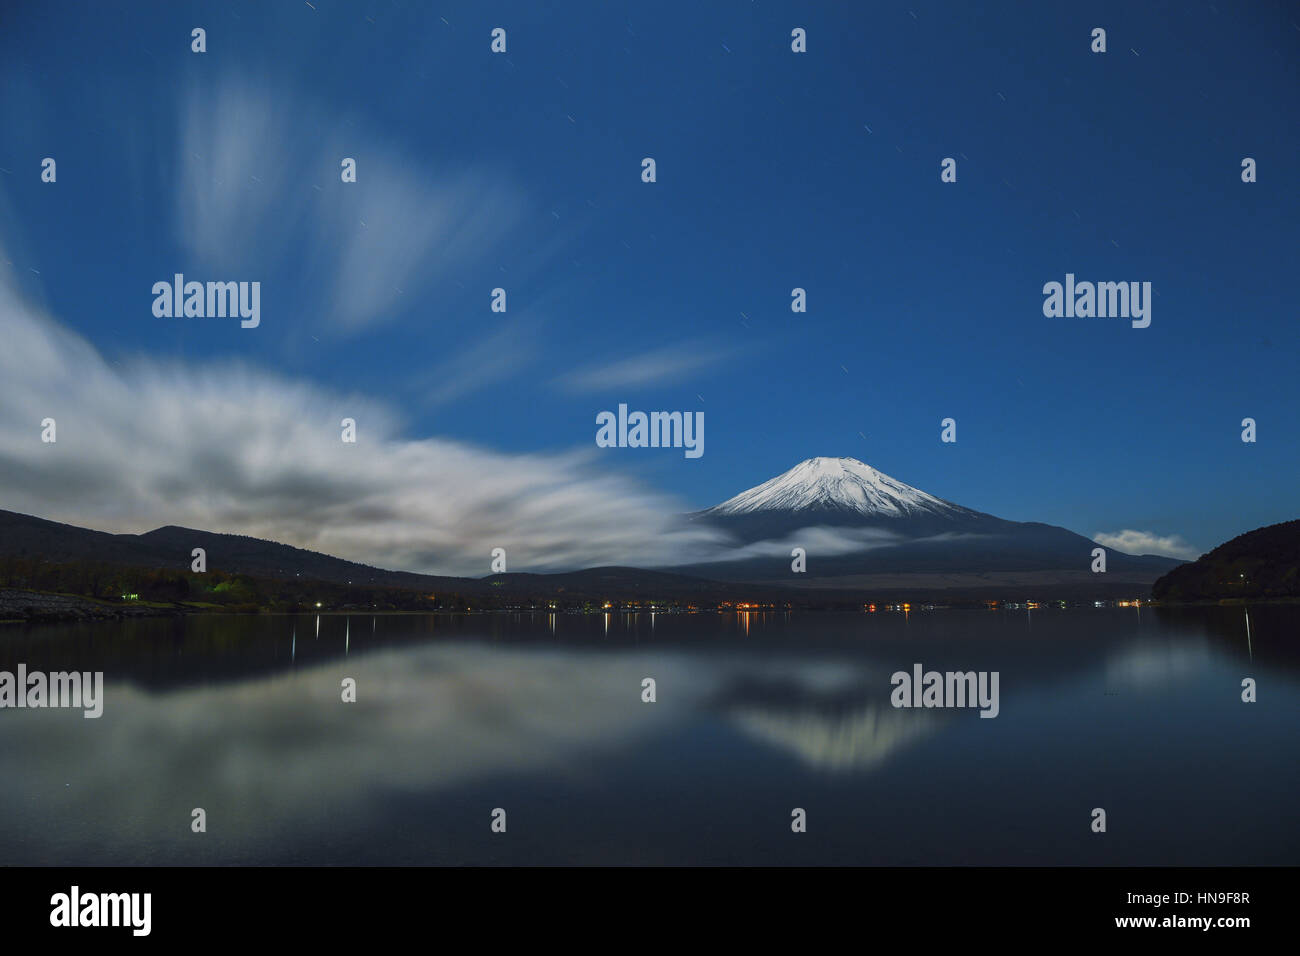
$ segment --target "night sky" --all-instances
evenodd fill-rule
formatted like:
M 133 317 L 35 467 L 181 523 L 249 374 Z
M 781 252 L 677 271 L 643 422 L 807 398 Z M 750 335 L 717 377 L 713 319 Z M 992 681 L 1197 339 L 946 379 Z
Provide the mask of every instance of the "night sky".
M 0 24 L 0 507 L 120 532 L 177 524 L 266 536 L 389 567 L 485 573 L 491 546 L 515 547 L 513 570 L 664 559 L 663 516 L 709 506 L 813 456 L 852 456 L 932 494 L 1000 517 L 1056 523 L 1091 537 L 1139 532 L 1145 547 L 1188 557 L 1257 526 L 1297 517 L 1297 275 L 1300 13 L 1286 3 L 670 3 L 364 3 L 5 3 Z M 618 407 L 706 413 L 705 452 L 595 447 L 596 414 Z M 154 317 L 151 286 L 180 272 L 189 280 L 261 282 L 261 320 Z M 1043 285 L 1076 279 L 1152 283 L 1151 327 L 1116 318 L 1045 318 Z M 358 421 L 356 445 L 338 440 L 343 416 Z M 44 417 L 58 420 L 57 444 L 40 443 Z M 1090 51 L 1092 28 L 1107 29 L 1107 53 Z M 340 182 L 342 158 L 356 159 L 357 183 Z M 945 417 L 957 420 L 957 443 L 939 441 Z M 957 160 L 957 182 L 940 182 L 943 158 Z M 791 312 L 793 288 L 807 290 L 807 313 Z M 1242 158 L 1256 160 L 1258 182 L 1242 183 Z M 57 181 L 41 182 L 42 158 L 57 160 Z M 206 53 L 191 52 L 192 28 L 206 29 Z M 806 29 L 807 53 L 791 52 L 793 28 Z M 1244 417 L 1257 420 L 1258 442 L 1241 441 Z M 657 182 L 642 182 L 642 158 L 655 158 Z M 507 52 L 490 50 L 494 27 L 506 30 Z M 507 290 L 507 312 L 489 309 L 496 287 Z

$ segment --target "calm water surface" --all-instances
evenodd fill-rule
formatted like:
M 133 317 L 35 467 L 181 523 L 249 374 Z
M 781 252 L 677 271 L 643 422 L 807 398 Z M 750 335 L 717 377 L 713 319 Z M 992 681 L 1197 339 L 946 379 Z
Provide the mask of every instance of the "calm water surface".
M 0 670 L 103 670 L 107 702 L 98 721 L 67 710 L 0 710 L 0 863 L 65 865 L 172 864 L 1300 864 L 1300 608 L 1251 608 L 1249 642 L 1243 608 L 843 613 L 648 615 L 208 616 L 88 625 L 0 628 Z M 1000 715 L 981 720 L 976 710 L 894 709 L 889 675 L 920 662 L 926 670 L 999 671 Z M 498 806 L 507 811 L 507 833 L 492 834 L 489 815 Z M 1108 832 L 1090 832 L 1092 808 L 1106 808 Z M 1239 699 L 1246 676 L 1258 681 L 1258 703 Z M 194 807 L 207 810 L 207 833 L 189 830 Z M 791 833 L 791 810 L 807 811 L 807 833 Z M 341 703 L 340 684 L 356 679 L 358 702 Z M 657 702 L 641 702 L 645 677 L 657 681 Z

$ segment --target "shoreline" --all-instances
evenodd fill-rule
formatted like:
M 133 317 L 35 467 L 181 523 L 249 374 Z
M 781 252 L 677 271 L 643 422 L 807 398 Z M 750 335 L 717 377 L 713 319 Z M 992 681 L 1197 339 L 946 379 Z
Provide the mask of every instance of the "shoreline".
M 779 601 L 768 605 L 733 606 L 729 601 L 721 605 L 683 606 L 672 604 L 644 606 L 616 602 L 608 608 L 523 606 L 473 608 L 385 609 L 352 607 L 306 608 L 296 609 L 265 607 L 146 603 L 119 604 L 82 595 L 0 587 L 0 625 L 17 625 L 117 620 L 201 614 L 260 615 L 348 615 L 507 614 L 696 613 L 777 613 L 830 611 L 872 613 L 878 606 L 881 613 L 901 612 L 903 604 L 854 606 L 832 600 L 824 606 L 783 606 Z M 1235 597 L 1192 601 L 1143 600 L 1140 607 L 1189 608 L 1300 604 L 1300 598 L 1290 597 L 1245 598 Z M 946 602 L 928 594 L 929 600 L 919 600 L 906 605 L 910 612 L 969 609 L 994 610 L 1020 609 L 1022 603 L 1002 600 L 977 602 L 958 597 Z M 1094 601 L 1075 599 L 1066 601 L 1041 599 L 1032 602 L 1032 609 L 1045 611 L 1065 607 L 1093 606 Z M 1106 598 L 1105 607 L 1126 606 Z

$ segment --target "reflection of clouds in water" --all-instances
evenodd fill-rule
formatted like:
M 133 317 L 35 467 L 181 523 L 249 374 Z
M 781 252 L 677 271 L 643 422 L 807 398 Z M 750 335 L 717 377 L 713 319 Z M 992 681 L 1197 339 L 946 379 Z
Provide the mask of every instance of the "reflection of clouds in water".
M 1107 683 L 1122 683 L 1136 686 L 1162 684 L 1185 679 L 1209 667 L 1211 656 L 1208 644 L 1203 639 L 1199 641 L 1189 638 L 1176 644 L 1145 642 L 1129 646 L 1106 661 Z
M 80 819 L 97 819 L 108 806 L 154 840 L 160 818 L 188 817 L 190 807 L 206 807 L 214 830 L 276 827 L 328 804 L 334 810 L 394 791 L 434 791 L 490 773 L 576 770 L 596 752 L 665 726 L 674 711 L 640 702 L 640 679 L 647 666 L 627 657 L 504 651 L 481 647 L 440 645 L 415 651 L 378 654 L 246 682 L 154 695 L 109 681 L 104 716 L 97 721 L 49 720 L 52 712 L 16 711 L 0 727 L 0 747 L 7 785 L 0 802 L 9 827 L 24 815 L 16 810 L 38 805 L 53 786 L 84 806 L 71 810 Z M 677 660 L 648 670 L 678 695 L 701 681 Z M 357 680 L 357 703 L 342 704 L 340 681 L 347 675 Z M 39 755 L 53 753 L 59 766 L 75 768 L 54 779 Z
M 810 766 L 825 770 L 844 771 L 869 769 L 884 761 L 894 751 L 932 732 L 939 721 L 929 713 L 873 705 L 843 714 L 827 715 L 812 709 L 787 713 L 760 709 L 737 709 L 732 715 L 737 725 L 754 738 L 789 751 Z
M 852 690 L 886 681 L 865 682 L 861 661 L 784 658 L 761 661 L 673 651 L 609 653 L 442 644 L 365 656 L 237 683 L 155 694 L 108 680 L 104 717 L 88 722 L 77 712 L 8 710 L 0 724 L 0 835 L 26 847 L 70 821 L 92 829 L 96 843 L 181 843 L 190 838 L 189 811 L 200 806 L 208 810 L 210 838 L 255 846 L 260 838 L 281 841 L 348 829 L 373 824 L 394 793 L 434 794 L 498 774 L 582 775 L 652 735 L 667 733 L 704 710 L 731 718 L 743 733 L 823 766 L 865 766 L 914 736 L 921 722 L 894 720 L 883 700 L 842 728 L 798 710 L 829 699 L 840 712 L 846 699 L 860 708 L 863 695 Z M 341 678 L 357 679 L 358 703 L 340 702 Z M 656 678 L 659 703 L 641 702 L 641 678 Z M 781 690 L 776 705 L 763 689 L 779 678 Z M 790 719 L 789 698 L 800 702 Z

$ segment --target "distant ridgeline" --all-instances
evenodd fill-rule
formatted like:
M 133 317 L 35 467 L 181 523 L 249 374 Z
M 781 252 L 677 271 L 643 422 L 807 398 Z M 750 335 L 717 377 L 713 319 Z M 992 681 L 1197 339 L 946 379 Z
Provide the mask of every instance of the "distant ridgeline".
M 1156 581 L 1151 595 L 1157 600 L 1186 601 L 1213 600 L 1236 598 L 1300 598 L 1300 519 L 1261 528 L 1239 536 L 1217 547 L 1194 562 L 1177 567 Z
M 220 610 L 237 612 L 310 610 L 315 608 L 424 611 L 465 609 L 470 599 L 466 594 L 442 592 L 436 594 L 389 586 L 365 584 L 350 585 L 321 580 L 272 578 L 212 569 L 203 573 L 168 568 L 142 567 L 91 561 L 48 562 L 38 558 L 0 555 L 0 620 L 58 616 L 56 608 L 45 609 L 35 595 L 77 595 L 118 606 L 166 605 L 175 610 Z M 68 617 L 85 617 L 87 613 L 69 613 Z

